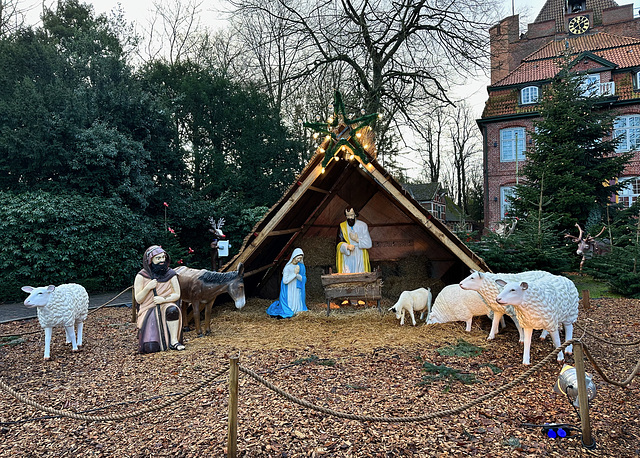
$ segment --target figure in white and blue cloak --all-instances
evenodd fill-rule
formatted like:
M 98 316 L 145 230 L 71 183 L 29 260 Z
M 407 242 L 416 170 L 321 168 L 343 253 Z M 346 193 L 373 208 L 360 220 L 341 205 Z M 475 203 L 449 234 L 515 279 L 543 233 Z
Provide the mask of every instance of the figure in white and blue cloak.
M 305 295 L 306 269 L 303 263 L 304 252 L 299 248 L 295 248 L 290 259 L 284 268 L 279 299 L 271 304 L 265 312 L 271 316 L 285 318 L 289 318 L 302 311 L 307 311 Z

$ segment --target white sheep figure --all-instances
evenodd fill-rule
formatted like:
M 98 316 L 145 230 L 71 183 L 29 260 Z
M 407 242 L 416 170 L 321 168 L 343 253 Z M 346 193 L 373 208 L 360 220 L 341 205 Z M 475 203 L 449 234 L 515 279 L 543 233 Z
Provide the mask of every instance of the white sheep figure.
M 513 306 L 500 304 L 496 302 L 497 295 L 501 292 L 501 288 L 495 283 L 496 279 L 501 278 L 508 281 L 531 281 L 553 274 L 543 271 L 530 271 L 513 274 L 503 274 L 483 273 L 478 271 L 472 270 L 470 275 L 461 281 L 459 284 L 462 289 L 477 291 L 485 301 L 487 306 L 494 312 L 491 330 L 487 339 L 490 340 L 494 339 L 499 330 L 499 326 L 504 314 L 509 315 L 513 320 L 519 333 L 519 341 L 524 343 L 524 334 L 522 328 L 518 322 Z M 545 334 L 540 338 L 544 338 Z
M 531 338 L 533 329 L 541 329 L 546 330 L 551 334 L 553 342 L 556 348 L 561 345 L 559 332 L 561 323 L 564 327 L 566 341 L 571 340 L 573 335 L 573 324 L 578 319 L 579 293 L 574 283 L 566 277 L 551 275 L 532 281 L 511 281 L 507 282 L 501 279 L 495 280 L 504 290 L 496 297 L 496 301 L 501 304 L 509 304 L 514 306 L 518 320 L 523 328 L 524 332 L 524 342 L 523 365 L 530 365 L 530 352 Z M 558 355 L 557 360 L 562 362 L 564 358 L 562 350 Z M 568 346 L 564 351 L 568 354 L 572 354 L 572 346 Z
M 405 312 L 408 312 L 412 320 L 413 326 L 416 326 L 416 322 L 414 312 L 422 312 L 420 318 L 422 320 L 425 314 L 429 312 L 431 308 L 432 296 L 430 288 L 420 288 L 410 291 L 403 291 L 400 295 L 398 301 L 388 310 L 395 312 L 396 318 L 400 319 L 400 325 L 404 325 Z
M 477 291 L 467 290 L 462 289 L 458 284 L 452 284 L 444 287 L 436 297 L 432 308 L 427 318 L 426 324 L 445 323 L 455 321 L 462 321 L 466 322 L 466 331 L 470 333 L 473 317 L 485 315 L 491 317 L 492 313 L 482 297 Z
M 82 346 L 83 323 L 88 315 L 89 296 L 84 287 L 78 284 L 69 283 L 56 286 L 52 285 L 41 287 L 24 286 L 20 289 L 30 294 L 24 302 L 26 307 L 37 307 L 37 315 L 41 326 L 45 331 L 45 341 L 44 360 L 50 360 L 50 347 L 53 327 L 61 326 L 65 328 L 67 342 L 71 342 L 73 351 L 78 351 L 78 347 Z M 77 340 L 74 330 L 74 324 L 77 328 Z

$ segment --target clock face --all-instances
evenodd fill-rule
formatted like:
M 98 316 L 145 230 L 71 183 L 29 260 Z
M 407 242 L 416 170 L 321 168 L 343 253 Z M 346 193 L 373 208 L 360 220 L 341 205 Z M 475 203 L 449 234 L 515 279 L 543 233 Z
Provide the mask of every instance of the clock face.
M 588 16 L 578 16 L 571 19 L 568 24 L 569 31 L 573 34 L 580 34 L 584 33 L 588 30 L 590 23 Z

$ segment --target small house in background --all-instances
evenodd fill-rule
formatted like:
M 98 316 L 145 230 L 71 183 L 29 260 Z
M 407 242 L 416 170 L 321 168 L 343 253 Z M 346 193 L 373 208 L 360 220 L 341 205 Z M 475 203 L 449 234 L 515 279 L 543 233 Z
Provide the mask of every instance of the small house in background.
M 444 190 L 439 183 L 405 183 L 401 185 L 418 203 L 440 221 L 446 223 L 447 209 L 446 196 Z
M 445 196 L 446 208 L 446 218 L 445 223 L 454 233 L 466 232 L 470 232 L 474 231 L 474 225 L 469 215 L 465 214 L 464 210 L 453 201 L 449 196 Z
M 435 217 L 446 225 L 450 229 L 454 232 L 471 232 L 474 228 L 471 220 L 469 216 L 465 214 L 462 208 L 455 204 L 453 200 L 447 195 L 445 189 L 438 183 L 406 183 L 401 186 L 421 205 Z

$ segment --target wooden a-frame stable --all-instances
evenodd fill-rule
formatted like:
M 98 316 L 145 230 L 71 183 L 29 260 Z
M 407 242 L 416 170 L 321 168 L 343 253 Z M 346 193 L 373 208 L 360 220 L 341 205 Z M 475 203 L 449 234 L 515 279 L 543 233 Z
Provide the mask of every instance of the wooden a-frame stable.
M 359 218 L 368 224 L 373 244 L 370 253 L 372 268 L 382 263 L 396 262 L 408 257 L 414 257 L 427 264 L 430 278 L 440 279 L 446 284 L 457 282 L 468 275 L 470 269 L 490 271 L 487 265 L 441 222 L 434 217 L 406 192 L 374 158 L 367 165 L 357 156 L 350 159 L 333 159 L 322 168 L 323 153 L 317 152 L 287 192 L 264 216 L 245 239 L 239 253 L 223 267 L 224 271 L 235 270 L 241 261 L 245 267 L 245 288 L 249 296 L 277 297 L 281 272 L 295 246 L 313 246 L 313 238 L 319 242 L 316 246 L 330 244 L 329 251 L 334 250 L 339 224 L 345 219 L 344 208 L 352 205 L 359 213 Z M 324 261 L 325 274 L 331 266 L 335 272 L 335 254 L 332 259 Z M 305 252 L 305 265 L 314 264 L 314 252 Z

